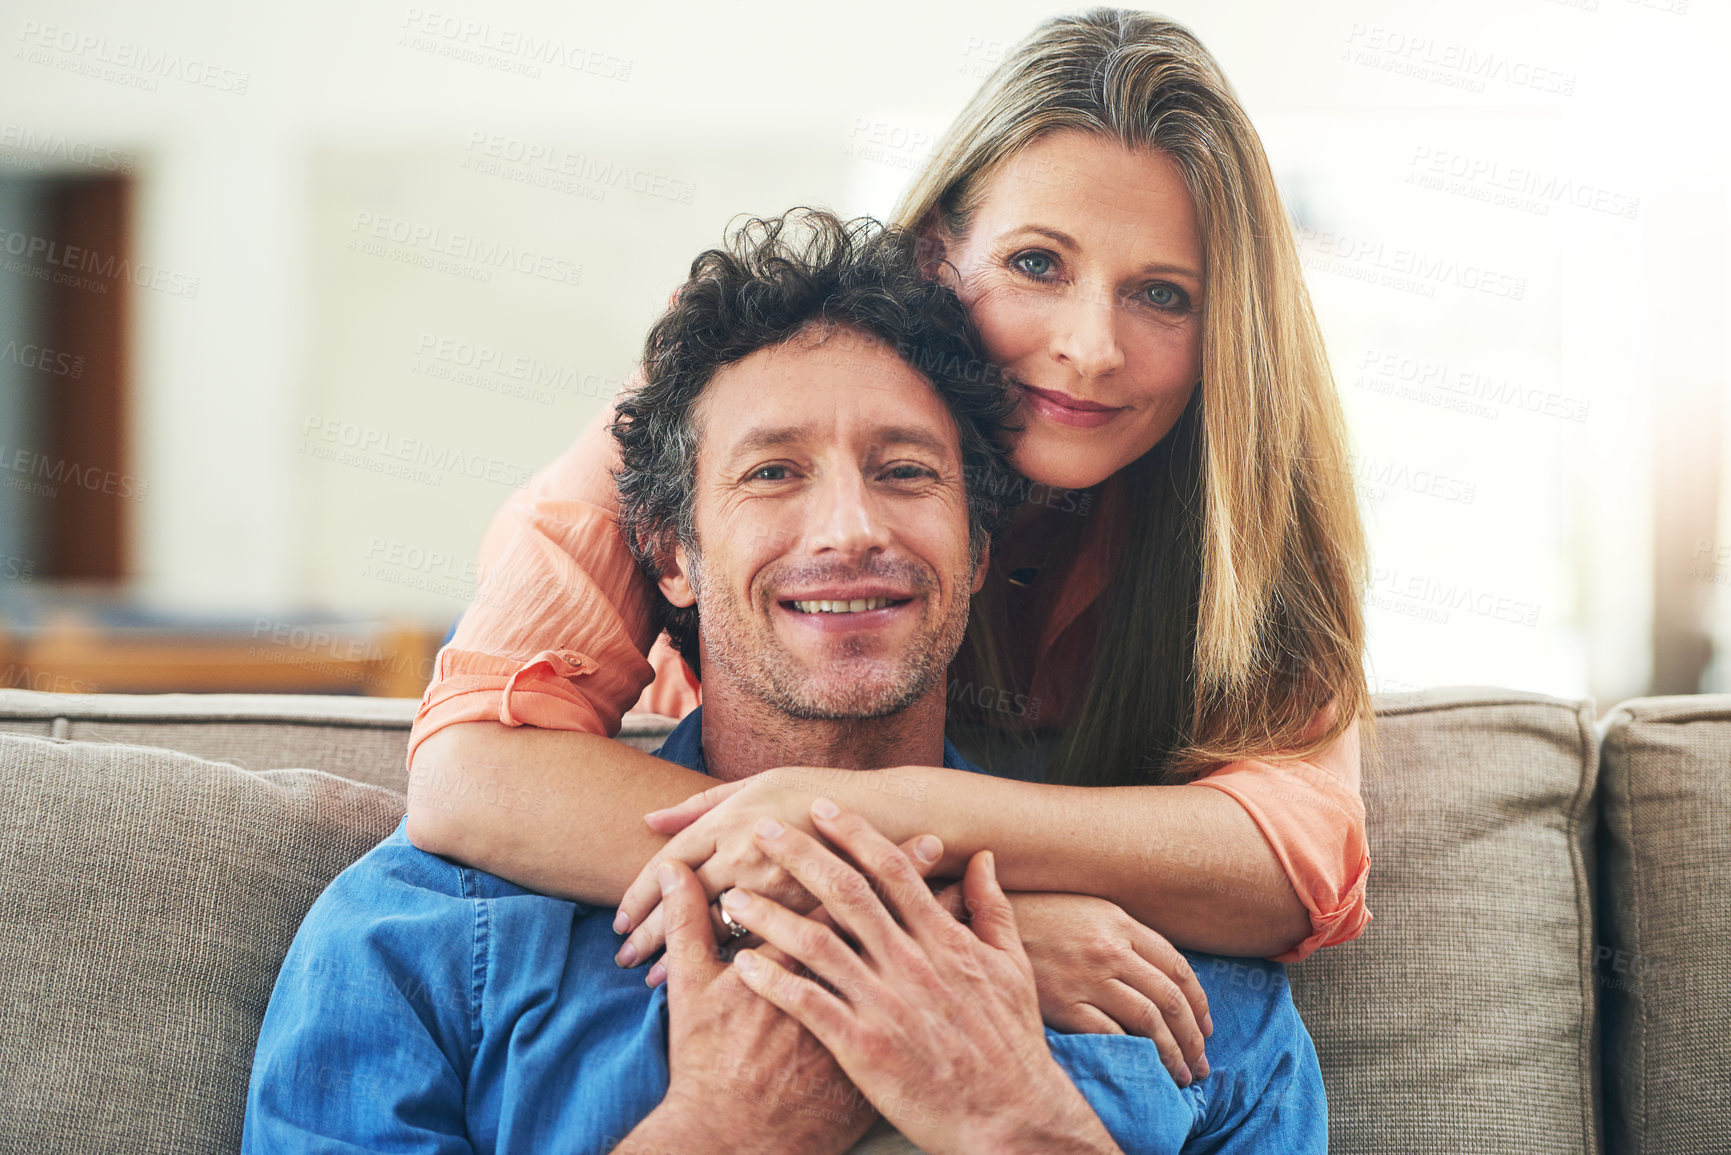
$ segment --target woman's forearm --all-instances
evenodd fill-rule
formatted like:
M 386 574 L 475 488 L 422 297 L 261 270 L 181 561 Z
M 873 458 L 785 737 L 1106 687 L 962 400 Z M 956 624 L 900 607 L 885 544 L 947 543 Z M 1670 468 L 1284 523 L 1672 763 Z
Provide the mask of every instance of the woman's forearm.
M 416 847 L 489 872 L 537 892 L 604 906 L 616 906 L 639 871 L 668 840 L 644 825 L 645 813 L 683 800 L 714 783 L 712 779 L 598 734 L 472 722 L 447 726 L 420 743 L 410 770 L 407 835 Z
M 1181 786 L 1071 787 L 1026 783 L 943 768 L 903 767 L 878 773 L 900 775 L 896 790 L 844 787 L 838 801 L 863 811 L 894 839 L 932 831 L 944 841 L 945 855 L 935 874 L 956 875 L 977 850 L 992 849 L 1005 890 L 1081 893 L 1108 899 L 1182 949 L 1267 958 L 1291 949 L 1311 933 L 1310 917 L 1269 844 L 1243 807 L 1222 792 Z
M 1309 915 L 1262 834 L 1241 806 L 1219 791 L 1173 787 L 1065 787 L 1026 783 L 936 767 L 902 767 L 875 772 L 827 771 L 803 784 L 865 814 L 895 841 L 936 832 L 946 847 L 937 874 L 958 875 L 976 851 L 992 849 L 1005 890 L 1082 893 L 1108 899 L 1182 949 L 1262 958 L 1285 952 L 1311 933 Z M 605 906 L 617 905 L 641 869 L 668 841 L 643 823 L 644 813 L 677 803 L 714 784 L 714 780 L 597 734 L 475 722 L 449 726 L 420 743 L 411 769 L 407 835 L 418 848 L 482 869 L 538 892 Z

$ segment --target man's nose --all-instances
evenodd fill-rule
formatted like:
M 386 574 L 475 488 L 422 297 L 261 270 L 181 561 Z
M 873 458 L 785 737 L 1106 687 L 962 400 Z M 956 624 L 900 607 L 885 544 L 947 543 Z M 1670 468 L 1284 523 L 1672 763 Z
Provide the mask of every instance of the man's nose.
M 860 557 L 873 550 L 889 546 L 889 533 L 877 509 L 866 480 L 855 469 L 829 474 L 816 488 L 807 526 L 808 546 L 813 553 L 835 550 L 852 557 Z
M 1108 291 L 1090 282 L 1083 282 L 1055 314 L 1051 350 L 1054 357 L 1085 378 L 1103 377 L 1123 367 L 1124 355 L 1119 339 L 1118 328 L 1121 318 L 1118 304 Z

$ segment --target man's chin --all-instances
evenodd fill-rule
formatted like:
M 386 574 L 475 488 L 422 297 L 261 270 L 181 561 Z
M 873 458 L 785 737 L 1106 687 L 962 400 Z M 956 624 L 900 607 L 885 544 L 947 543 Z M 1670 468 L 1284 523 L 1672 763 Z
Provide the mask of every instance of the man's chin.
M 918 675 L 904 669 L 889 671 L 856 671 L 838 670 L 833 667 L 791 685 L 777 686 L 778 707 L 786 713 L 801 720 L 824 721 L 865 720 L 890 716 L 908 708 L 925 693 L 926 687 L 919 685 Z

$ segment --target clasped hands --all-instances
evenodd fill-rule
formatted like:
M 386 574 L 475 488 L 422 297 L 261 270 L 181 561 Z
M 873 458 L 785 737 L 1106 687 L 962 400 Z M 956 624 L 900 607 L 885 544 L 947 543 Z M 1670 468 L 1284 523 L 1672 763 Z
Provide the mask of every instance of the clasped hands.
M 812 838 L 821 832 L 813 811 L 811 775 L 823 775 L 846 810 L 881 812 L 868 821 L 889 840 L 900 840 L 922 875 L 933 873 L 941 861 L 941 847 L 928 860 L 917 857 L 918 829 L 891 829 L 892 822 L 906 822 L 910 807 L 898 794 L 919 786 L 917 769 L 847 772 L 783 768 L 708 789 L 673 807 L 647 815 L 648 825 L 671 839 L 627 889 L 614 929 L 630 933 L 617 958 L 623 967 L 647 962 L 664 944 L 665 904 L 658 874 L 662 862 L 684 865 L 711 901 L 733 887 L 804 915 L 818 907 L 818 892 L 790 871 L 757 829 L 765 819 Z M 1203 1042 L 1212 1031 L 1207 999 L 1188 961 L 1167 939 L 1139 923 L 1113 902 L 1081 894 L 1011 891 L 1008 896 L 1034 975 L 1040 1013 L 1051 1028 L 1072 1033 L 1128 1033 L 1153 1040 L 1164 1064 L 1180 1087 L 1209 1073 Z M 938 901 L 964 918 L 960 883 L 939 891 Z M 662 960 L 649 968 L 648 983 L 658 985 L 666 975 Z M 709 907 L 717 932 L 721 932 L 720 915 Z
M 924 876 L 941 855 L 929 834 L 898 848 L 861 816 L 820 798 L 809 808 L 814 834 L 762 818 L 754 832 L 762 851 L 823 904 L 809 916 L 739 887 L 726 896 L 729 914 L 762 942 L 722 962 L 705 892 L 689 865 L 671 858 L 655 865 L 667 931 L 670 1085 L 664 1101 L 616 1150 L 621 1152 L 700 1151 L 845 1152 L 879 1114 L 931 1155 L 953 1152 L 1118 1152 L 1118 1146 L 1053 1058 L 1044 1038 L 1033 970 L 988 850 L 973 855 L 958 886 L 971 920 L 965 924 L 934 896 Z

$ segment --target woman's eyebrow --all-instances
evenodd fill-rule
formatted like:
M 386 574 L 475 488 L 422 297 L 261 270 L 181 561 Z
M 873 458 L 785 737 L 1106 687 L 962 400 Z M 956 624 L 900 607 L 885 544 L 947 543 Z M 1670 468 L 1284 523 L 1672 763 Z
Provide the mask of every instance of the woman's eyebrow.
M 1157 262 L 1151 262 L 1141 267 L 1138 275 L 1149 274 L 1161 274 L 1186 276 L 1198 281 L 1202 279 L 1199 271 L 1186 265 Z M 1060 229 L 1042 225 L 1023 225 L 1016 231 L 1029 232 L 1046 237 L 1069 249 L 1075 250 L 1081 248 L 1075 239 Z

